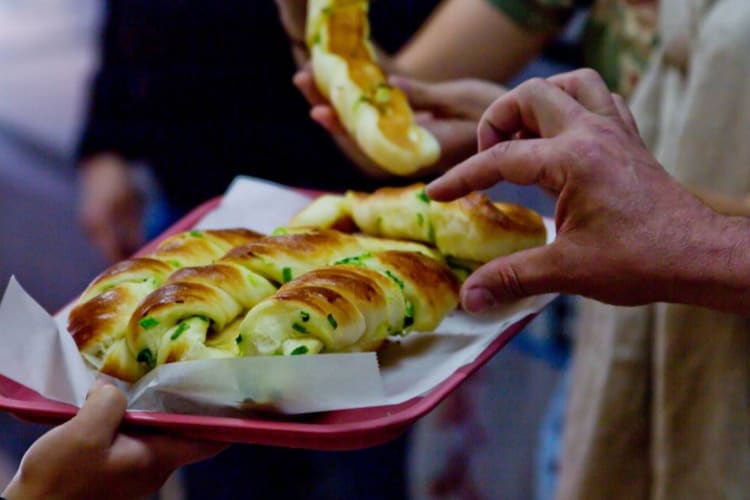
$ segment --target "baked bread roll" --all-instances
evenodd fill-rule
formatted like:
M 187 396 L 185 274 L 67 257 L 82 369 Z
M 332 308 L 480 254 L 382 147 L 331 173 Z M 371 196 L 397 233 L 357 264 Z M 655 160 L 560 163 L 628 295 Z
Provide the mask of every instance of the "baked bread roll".
M 431 133 L 416 124 L 406 96 L 401 90 L 388 84 L 387 77 L 377 64 L 374 50 L 369 40 L 368 0 L 308 0 L 307 42 L 310 52 L 313 73 L 318 89 L 330 101 L 343 125 L 367 156 L 385 170 L 398 175 L 408 175 L 436 162 L 440 154 L 440 145 Z
M 476 192 L 448 203 L 432 201 L 426 196 L 424 184 L 420 183 L 401 188 L 382 188 L 370 194 L 349 192 L 335 199 L 316 200 L 294 217 L 290 223 L 290 227 L 307 226 L 325 227 L 333 221 L 346 221 L 348 216 L 358 229 L 368 234 L 389 238 L 403 238 L 436 245 L 437 249 L 449 258 L 450 263 L 457 262 L 470 270 L 479 264 L 516 251 L 542 245 L 546 242 L 546 231 L 542 217 L 532 210 L 508 203 L 493 203 L 486 195 Z
M 99 275 L 82 294 L 76 306 L 72 309 L 68 319 L 68 328 L 84 358 L 93 366 L 104 373 L 129 381 L 137 380 L 143 373 L 145 368 L 134 361 L 135 355 L 126 356 L 125 336 L 132 314 L 146 296 L 161 285 L 177 269 L 186 265 L 205 265 L 221 257 L 232 247 L 261 238 L 260 234 L 244 229 L 227 229 L 223 230 L 190 231 L 167 238 L 150 255 L 126 260 L 112 266 Z
M 169 362 L 232 356 L 237 355 L 236 336 L 232 337 L 230 325 L 240 316 L 259 302 L 275 292 L 276 288 L 265 278 L 237 264 L 221 260 L 212 265 L 184 268 L 174 273 L 163 286 L 148 295 L 132 314 L 127 332 L 127 342 L 137 361 L 144 364 L 147 369 Z
M 243 339 L 241 349 L 245 355 L 293 355 L 326 352 L 353 352 L 377 349 L 388 336 L 404 333 L 418 325 L 433 329 L 458 303 L 458 281 L 445 265 L 418 253 L 391 251 L 347 258 L 335 265 L 314 270 L 282 286 L 278 292 L 251 310 L 240 325 L 240 332 Z
M 238 247 L 229 252 L 222 261 L 234 263 L 251 270 L 281 285 L 288 282 L 304 273 L 350 256 L 385 250 L 398 250 L 418 252 L 436 259 L 442 258 L 438 252 L 418 243 L 371 237 L 363 235 L 352 235 L 333 230 L 305 229 L 304 231 L 265 237 L 249 244 Z

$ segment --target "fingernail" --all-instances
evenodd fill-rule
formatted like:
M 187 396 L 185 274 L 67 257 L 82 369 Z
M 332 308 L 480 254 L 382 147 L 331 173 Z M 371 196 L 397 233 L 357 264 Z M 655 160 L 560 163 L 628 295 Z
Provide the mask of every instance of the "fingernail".
M 477 313 L 483 312 L 495 306 L 496 302 L 495 297 L 491 294 L 489 290 L 482 288 L 473 288 L 465 292 L 462 302 L 464 309 L 468 311 L 468 312 Z

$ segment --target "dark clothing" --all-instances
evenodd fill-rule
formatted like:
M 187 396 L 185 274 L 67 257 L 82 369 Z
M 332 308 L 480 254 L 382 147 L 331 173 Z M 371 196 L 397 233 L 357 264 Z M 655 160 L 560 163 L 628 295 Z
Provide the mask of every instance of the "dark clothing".
M 288 40 L 280 24 L 274 0 L 110 0 L 108 4 L 101 68 L 94 83 L 89 118 L 78 150 L 81 158 L 101 152 L 115 152 L 130 160 L 141 160 L 153 167 L 171 205 L 182 211 L 223 192 L 235 175 L 244 173 L 288 184 L 326 189 L 367 188 L 374 187 L 340 153 L 325 131 L 308 118 L 309 106 L 290 81 L 295 69 Z M 438 0 L 379 0 L 372 5 L 373 32 L 386 50 L 395 50 L 413 33 Z

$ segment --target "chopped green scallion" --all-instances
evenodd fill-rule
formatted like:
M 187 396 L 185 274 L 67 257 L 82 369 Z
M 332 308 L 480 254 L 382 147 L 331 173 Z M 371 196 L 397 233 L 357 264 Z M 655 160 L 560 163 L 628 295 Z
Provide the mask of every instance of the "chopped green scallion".
M 422 201 L 426 203 L 428 203 L 430 202 L 430 198 L 429 197 L 426 193 L 425 189 L 423 189 L 417 194 L 417 198 Z
M 283 282 L 286 283 L 292 280 L 292 271 L 290 267 L 284 267 L 282 270 L 282 274 Z
M 170 337 L 171 340 L 177 340 L 185 331 L 189 329 L 189 325 L 186 323 L 181 323 L 178 327 L 177 329 Z
M 303 325 L 299 325 L 301 324 L 295 322 L 294 324 L 293 322 L 292 328 L 296 331 L 303 334 L 307 334 L 308 333 L 306 329 Z
M 290 355 L 294 356 L 295 355 L 302 355 L 306 354 L 310 351 L 309 350 L 306 346 L 302 345 L 295 348 L 295 349 L 291 351 Z
M 139 325 L 143 328 L 147 330 L 156 327 L 159 323 L 159 321 L 155 318 L 148 316 L 146 316 L 139 321 Z
M 303 322 L 305 322 L 309 321 L 310 317 L 309 313 L 305 311 L 301 311 L 300 314 L 300 316 Z
M 328 314 L 327 319 L 329 323 L 335 331 L 337 329 L 338 325 L 337 321 L 336 320 L 332 314 Z
M 385 274 L 390 278 L 402 289 L 404 289 L 404 282 L 398 277 L 389 270 L 385 270 Z
M 154 367 L 156 363 L 155 357 L 149 348 L 145 348 L 139 352 L 137 356 L 137 361 L 140 363 L 145 363 L 150 369 Z

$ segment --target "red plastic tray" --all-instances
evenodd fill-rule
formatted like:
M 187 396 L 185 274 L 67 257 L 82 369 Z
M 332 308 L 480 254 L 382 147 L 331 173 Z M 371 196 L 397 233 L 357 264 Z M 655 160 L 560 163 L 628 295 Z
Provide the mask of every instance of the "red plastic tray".
M 467 378 L 476 371 L 513 338 L 534 316 L 530 315 L 506 329 L 473 363 L 463 366 L 427 394 L 396 405 L 392 405 L 326 412 L 299 416 L 281 416 L 269 415 L 235 418 L 134 411 L 125 414 L 125 427 L 143 430 L 153 429 L 177 433 L 214 441 L 250 443 L 286 447 L 325 450 L 354 450 L 379 445 L 399 436 L 413 423 L 433 409 Z M 42 423 L 60 423 L 71 418 L 77 411 L 76 407 L 45 399 L 34 391 L 0 375 L 0 408 L 25 420 Z M 141 250 L 138 254 L 150 252 L 160 240 L 172 234 L 190 229 L 206 214 L 218 205 L 220 198 L 209 201 L 198 207 Z

